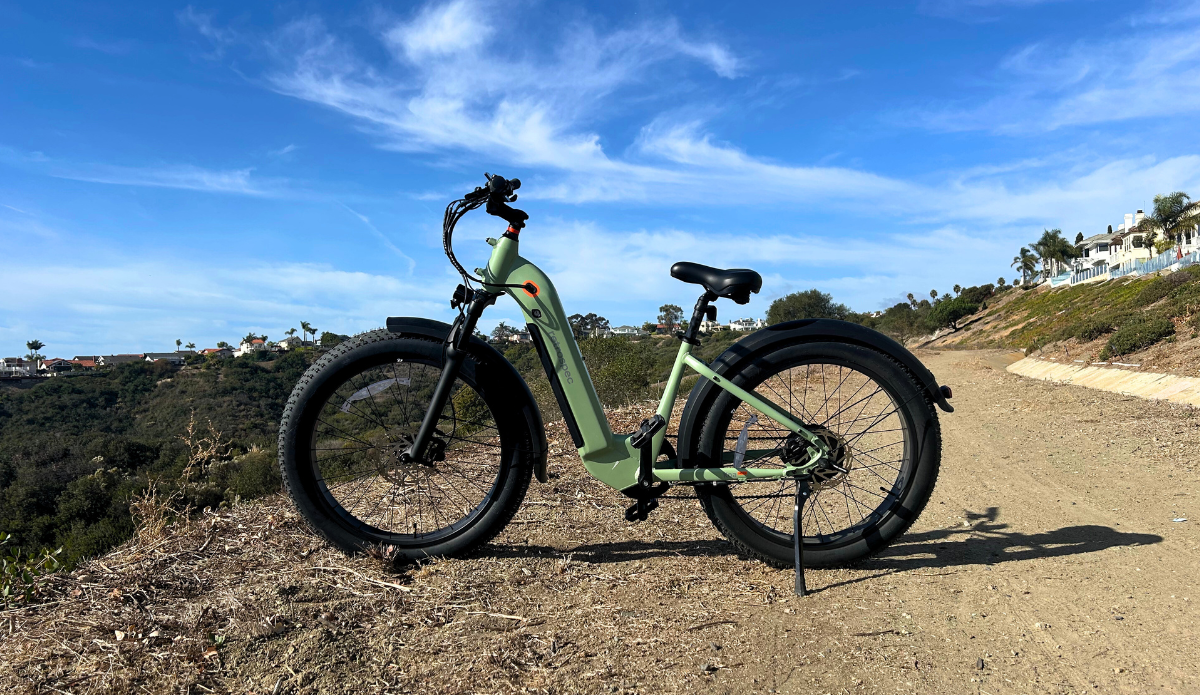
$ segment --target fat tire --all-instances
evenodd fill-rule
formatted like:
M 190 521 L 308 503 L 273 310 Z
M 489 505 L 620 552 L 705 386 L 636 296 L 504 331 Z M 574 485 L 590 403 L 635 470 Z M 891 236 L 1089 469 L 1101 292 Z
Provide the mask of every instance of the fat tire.
M 912 373 L 891 357 L 871 349 L 848 343 L 817 342 L 784 347 L 726 376 L 734 383 L 746 388 L 762 370 L 762 364 L 787 353 L 792 356 L 808 353 L 858 361 L 905 408 L 910 436 L 915 434 L 915 468 L 900 496 L 900 501 L 870 533 L 859 532 L 859 538 L 834 548 L 823 547 L 820 543 L 804 542 L 805 565 L 812 567 L 846 566 L 865 559 L 883 550 L 907 531 L 923 511 L 933 493 L 940 468 L 942 443 L 939 421 L 931 399 Z M 790 568 L 795 566 L 791 534 L 783 542 L 778 535 L 768 533 L 745 514 L 726 485 L 697 486 L 696 493 L 710 521 L 739 552 L 778 568 Z M 721 397 L 714 402 L 709 412 L 704 414 L 700 443 L 710 443 L 707 460 L 720 462 L 725 432 L 716 432 L 725 411 L 731 412 L 741 400 Z
M 317 490 L 311 461 L 298 453 L 307 451 L 312 431 L 308 429 L 310 408 L 319 408 L 328 396 L 331 384 L 336 388 L 339 377 L 361 367 L 365 361 L 376 365 L 383 355 L 398 356 L 439 354 L 444 347 L 442 342 L 428 338 L 391 333 L 384 328 L 357 335 L 333 348 L 311 365 L 294 388 L 284 410 L 278 441 L 279 462 L 284 488 L 300 514 L 314 532 L 345 553 L 354 554 L 389 544 L 396 560 L 412 561 L 430 557 L 459 557 L 470 553 L 495 538 L 515 516 L 528 490 L 533 468 L 532 443 L 527 429 L 504 414 L 520 410 L 508 406 L 506 394 L 496 387 L 488 388 L 489 380 L 472 355 L 467 356 L 459 378 L 471 382 L 495 416 L 502 443 L 502 456 L 510 462 L 489 506 L 476 520 L 450 537 L 431 544 L 396 544 L 385 537 L 352 528 L 333 512 L 324 496 Z

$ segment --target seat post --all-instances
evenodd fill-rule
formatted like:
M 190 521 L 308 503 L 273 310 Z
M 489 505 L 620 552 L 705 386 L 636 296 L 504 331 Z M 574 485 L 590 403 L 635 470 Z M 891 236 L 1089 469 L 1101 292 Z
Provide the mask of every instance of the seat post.
M 699 298 L 696 304 L 687 330 L 682 336 L 683 340 L 694 345 L 699 344 L 698 337 L 700 323 L 704 320 L 710 303 L 718 298 L 716 294 L 706 290 Z

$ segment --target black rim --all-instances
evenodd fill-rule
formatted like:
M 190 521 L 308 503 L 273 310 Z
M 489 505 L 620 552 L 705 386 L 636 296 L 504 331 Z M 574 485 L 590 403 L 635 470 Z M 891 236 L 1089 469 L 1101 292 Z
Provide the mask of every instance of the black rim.
M 812 430 L 823 432 L 848 455 L 840 461 L 847 474 L 829 468 L 815 473 L 813 492 L 805 506 L 802 527 L 806 545 L 832 548 L 855 542 L 880 526 L 899 504 L 915 468 L 915 444 L 904 402 L 885 381 L 862 366 L 835 357 L 803 358 L 758 378 L 750 390 L 800 419 Z M 782 455 L 790 432 L 740 400 L 735 406 L 724 415 L 724 466 L 737 456 L 740 435 L 746 433 L 742 466 L 758 468 L 782 468 Z M 750 483 L 728 486 L 728 493 L 743 519 L 780 543 L 792 544 L 793 510 L 796 485 L 792 479 L 766 483 Z
M 420 424 L 441 371 L 440 361 L 418 356 L 387 356 L 357 365 L 334 377 L 315 400 L 308 454 L 317 489 L 332 512 L 358 534 L 376 537 L 380 542 L 399 545 L 427 545 L 446 540 L 474 524 L 494 502 L 509 464 L 494 413 L 477 386 L 460 375 L 443 410 L 431 446 L 441 450 L 444 458 L 431 464 L 401 463 L 398 454 L 406 449 Z

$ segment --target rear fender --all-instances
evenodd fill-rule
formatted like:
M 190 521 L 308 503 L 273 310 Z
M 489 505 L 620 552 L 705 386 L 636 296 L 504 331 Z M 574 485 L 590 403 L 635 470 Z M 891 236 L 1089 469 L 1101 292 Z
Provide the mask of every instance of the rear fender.
M 538 406 L 525 381 L 511 363 L 493 347 L 477 337 L 472 336 L 466 348 L 486 371 L 490 378 L 495 380 L 500 389 L 512 399 L 520 422 L 528 431 L 535 476 L 542 484 L 548 481 L 547 443 L 544 425 Z M 430 338 L 445 341 L 451 329 L 451 324 L 423 318 L 409 317 L 389 317 L 386 324 L 387 330 L 392 333 Z
M 776 324 L 756 332 L 732 345 L 709 366 L 721 376 L 736 372 L 746 361 L 752 361 L 762 354 L 787 346 L 809 342 L 838 342 L 856 344 L 886 354 L 906 368 L 940 408 L 946 412 L 954 412 L 935 377 L 915 356 L 902 345 L 883 334 L 861 325 L 830 319 L 806 319 Z M 701 379 L 692 390 L 686 403 L 678 432 L 679 459 L 685 465 L 695 456 L 703 418 L 722 390 L 707 379 Z

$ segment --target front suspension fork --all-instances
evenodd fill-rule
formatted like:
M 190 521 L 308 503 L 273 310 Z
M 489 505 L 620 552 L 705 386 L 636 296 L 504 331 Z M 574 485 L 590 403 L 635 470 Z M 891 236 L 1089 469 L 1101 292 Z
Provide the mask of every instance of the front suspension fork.
M 402 460 L 425 463 L 428 447 L 450 394 L 467 354 L 464 348 L 475 332 L 477 322 L 486 307 L 494 303 L 498 295 L 477 290 L 470 295 L 465 311 L 456 318 L 446 339 L 444 365 L 432 395 L 429 406 L 412 444 L 401 456 Z M 456 300 L 459 295 L 456 291 Z

